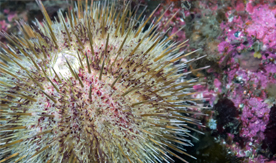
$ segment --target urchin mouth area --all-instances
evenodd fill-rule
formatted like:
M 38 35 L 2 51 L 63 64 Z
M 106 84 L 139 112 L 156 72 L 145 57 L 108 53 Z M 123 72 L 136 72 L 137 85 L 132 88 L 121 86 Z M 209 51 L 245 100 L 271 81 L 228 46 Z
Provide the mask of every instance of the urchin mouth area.
M 62 53 L 58 53 L 55 57 L 56 57 L 51 65 L 54 65 L 51 67 L 53 67 L 57 74 L 59 74 L 66 77 L 71 76 L 71 74 L 66 63 L 66 59 L 72 66 L 72 68 L 77 69 L 80 67 L 78 60 L 78 59 L 75 54 L 70 52 L 71 51 L 66 51 Z

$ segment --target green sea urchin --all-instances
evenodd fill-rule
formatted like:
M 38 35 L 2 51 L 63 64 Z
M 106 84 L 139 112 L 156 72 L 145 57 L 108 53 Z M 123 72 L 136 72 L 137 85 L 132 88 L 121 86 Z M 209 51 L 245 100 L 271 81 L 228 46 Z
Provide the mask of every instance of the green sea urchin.
M 116 9 L 114 3 L 96 3 L 89 5 L 86 0 L 84 8 L 80 0 L 75 10 L 77 14 L 71 9 L 65 18 L 60 12 L 58 16 L 58 21 L 52 22 L 40 0 L 36 0 L 46 19 L 41 25 L 37 20 L 33 28 L 22 21 L 17 23 L 24 36 L 21 38 L 1 32 L 13 45 L 0 44 L 4 53 L 0 53 L 0 107 L 0 163 L 9 161 L 18 162 L 135 162 L 173 162 L 172 156 L 187 162 L 174 152 L 188 155 L 181 146 L 191 146 L 191 142 L 185 137 L 190 136 L 189 130 L 195 130 L 186 124 L 199 125 L 198 121 L 184 114 L 193 114 L 193 108 L 198 108 L 196 104 L 189 102 L 194 100 L 191 96 L 193 92 L 192 85 L 200 83 L 195 80 L 183 80 L 184 73 L 177 73 L 183 65 L 173 66 L 175 62 L 193 53 L 184 54 L 178 50 L 186 46 L 185 42 L 181 43 L 173 43 L 169 40 L 174 36 L 166 37 L 161 33 L 155 32 L 160 19 L 151 23 L 149 29 L 142 31 L 153 15 L 152 13 L 146 20 L 138 23 L 139 17 L 126 7 L 121 10 Z

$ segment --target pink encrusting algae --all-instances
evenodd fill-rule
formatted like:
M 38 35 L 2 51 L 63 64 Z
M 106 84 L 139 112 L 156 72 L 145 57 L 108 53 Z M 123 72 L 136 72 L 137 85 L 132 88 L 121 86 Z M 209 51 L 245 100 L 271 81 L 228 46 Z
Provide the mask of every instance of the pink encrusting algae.
M 172 5 L 170 11 L 183 10 L 182 5 L 190 3 L 191 8 L 183 11 L 186 18 L 177 13 L 170 23 L 173 24 L 175 29 L 182 29 L 181 34 L 173 39 L 179 41 L 189 40 L 187 49 L 192 49 L 200 46 L 203 50 L 203 55 L 208 55 L 204 61 L 210 64 L 211 68 L 205 73 L 208 85 L 195 85 L 194 88 L 199 93 L 192 96 L 195 98 L 208 98 L 209 105 L 214 107 L 214 114 L 206 118 L 206 122 L 211 122 L 209 128 L 212 134 L 216 135 L 215 139 L 220 141 L 222 146 L 226 147 L 229 152 L 238 157 L 244 162 L 261 163 L 276 161 L 275 132 L 275 125 L 273 108 L 275 108 L 276 86 L 276 24 L 276 8 L 275 1 L 271 0 L 233 0 L 229 1 L 217 0 L 188 0 L 184 1 L 174 1 L 176 5 Z M 173 12 L 169 12 L 163 17 L 163 21 L 168 20 L 167 15 L 173 15 Z M 160 10 L 165 10 L 170 4 L 165 4 Z M 222 125 L 218 123 L 226 119 L 230 119 Z M 231 113 L 236 116 L 230 116 L 225 113 Z M 167 29 L 161 26 L 162 31 Z M 202 47 L 198 41 L 202 41 Z M 218 118 L 215 121 L 212 117 Z M 177 21 L 182 19 L 185 21 Z M 198 64 L 203 65 L 199 61 Z
M 197 51 L 193 51 L 186 54 L 179 50 L 186 46 L 185 42 L 175 43 L 170 40 L 176 33 L 170 37 L 164 37 L 164 34 L 155 31 L 160 19 L 151 23 L 149 29 L 143 30 L 153 14 L 141 22 L 136 21 L 143 15 L 134 15 L 127 5 L 119 11 L 114 3 L 89 3 L 85 1 L 85 6 L 80 0 L 74 10 L 69 10 L 65 18 L 60 11 L 57 21 L 52 22 L 41 1 L 36 0 L 45 18 L 44 23 L 37 22 L 33 28 L 22 21 L 18 22 L 19 28 L 25 37 L 17 37 L 4 32 L 0 33 L 13 45 L 0 44 L 4 52 L 0 54 L 0 129 L 0 163 L 8 161 L 19 162 L 155 162 L 172 162 L 174 157 L 186 162 L 179 154 L 194 158 L 186 152 L 183 146 L 193 146 L 187 136 L 197 139 L 190 134 L 191 130 L 202 133 L 193 127 L 202 125 L 199 121 L 190 117 L 200 109 L 200 100 L 196 99 L 198 103 L 190 96 L 195 93 L 193 86 L 202 83 L 195 79 L 186 80 L 184 76 L 192 72 L 178 73 L 186 63 L 194 61 L 189 59 L 177 65 L 173 64 Z M 208 66 L 192 70 L 194 72 L 207 68 Z

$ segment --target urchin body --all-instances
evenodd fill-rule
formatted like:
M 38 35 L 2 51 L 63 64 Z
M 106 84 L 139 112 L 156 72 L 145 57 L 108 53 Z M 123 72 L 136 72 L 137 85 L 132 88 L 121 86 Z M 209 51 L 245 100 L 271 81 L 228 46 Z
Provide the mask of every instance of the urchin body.
M 164 35 L 153 32 L 158 23 L 158 19 L 146 32 L 141 32 L 148 20 L 142 21 L 138 27 L 135 17 L 131 17 L 127 8 L 116 14 L 114 5 L 108 6 L 99 3 L 92 5 L 92 10 L 87 10 L 87 3 L 84 10 L 79 2 L 77 13 L 70 12 L 65 19 L 60 12 L 58 21 L 53 23 L 50 19 L 41 2 L 37 1 L 46 19 L 42 26 L 37 21 L 37 29 L 33 29 L 21 21 L 19 25 L 25 37 L 19 39 L 15 37 L 4 34 L 8 40 L 12 42 L 14 46 L 2 46 L 5 53 L 1 55 L 0 84 L 1 98 L 0 123 L 1 127 L 0 162 L 13 160 L 19 162 L 135 162 L 172 161 L 172 156 L 181 158 L 175 153 L 186 154 L 180 146 L 191 146 L 190 141 L 185 138 L 189 133 L 187 123 L 198 124 L 196 120 L 182 114 L 197 106 L 192 106 L 185 101 L 194 100 L 190 97 L 194 80 L 177 82 L 183 74 L 177 74 L 179 67 L 174 67 L 173 63 L 186 56 L 177 51 L 184 47 L 185 43 L 177 44 L 170 43 L 170 38 L 164 38 Z

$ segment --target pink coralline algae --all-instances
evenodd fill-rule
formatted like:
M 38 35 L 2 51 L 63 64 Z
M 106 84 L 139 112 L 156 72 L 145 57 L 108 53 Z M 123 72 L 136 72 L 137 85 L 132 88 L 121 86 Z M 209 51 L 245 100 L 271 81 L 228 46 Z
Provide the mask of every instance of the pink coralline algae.
M 275 18 L 276 12 L 276 8 L 271 7 L 267 4 L 264 5 L 260 4 L 253 6 L 252 3 L 248 3 L 246 7 L 246 9 L 248 12 L 251 18 L 251 20 L 248 19 L 246 23 L 245 22 L 246 26 L 245 32 L 247 32 L 249 36 L 254 36 L 259 40 L 265 45 L 269 47 L 273 47 L 275 50 L 276 42 L 276 16 Z
M 251 98 L 248 100 L 243 101 L 249 103 L 243 108 L 242 113 L 241 119 L 244 127 L 240 134 L 242 137 L 245 136 L 249 138 L 250 140 L 254 138 L 252 137 L 256 137 L 262 139 L 263 136 L 258 136 L 256 135 L 260 133 L 262 134 L 264 132 L 266 124 L 268 123 L 269 110 L 267 104 L 261 102 L 262 99 L 252 98 Z
M 205 80 L 209 80 L 210 85 L 206 86 L 202 85 L 197 85 L 193 88 L 201 93 L 193 95 L 196 98 L 205 98 L 211 107 L 215 107 L 217 103 L 224 103 L 222 99 L 226 98 L 233 102 L 235 107 L 239 110 L 239 114 L 235 118 L 239 123 L 234 132 L 225 130 L 230 123 L 217 126 L 224 133 L 226 132 L 227 141 L 226 147 L 232 151 L 238 157 L 243 158 L 244 162 L 261 163 L 268 162 L 272 163 L 276 159 L 272 150 L 264 148 L 263 142 L 268 139 L 268 134 L 265 134 L 268 124 L 271 123 L 269 114 L 272 106 L 275 104 L 276 92 L 276 4 L 271 0 L 262 0 L 258 1 L 250 0 L 246 2 L 242 0 L 227 1 L 223 3 L 218 0 L 208 0 L 204 1 L 189 1 L 192 5 L 191 11 L 184 10 L 187 17 L 185 18 L 176 13 L 175 24 L 172 20 L 172 31 L 174 32 L 181 28 L 185 29 L 178 33 L 175 41 L 190 39 L 190 48 L 191 46 L 191 41 L 195 40 L 195 36 L 199 36 L 199 40 L 212 35 L 214 31 L 207 31 L 203 26 L 199 27 L 194 25 L 192 31 L 186 29 L 192 27 L 184 21 L 193 19 L 195 25 L 207 16 L 210 24 L 214 25 L 219 22 L 220 32 L 219 36 L 205 39 L 206 45 L 210 45 L 210 42 L 218 42 L 215 47 L 212 54 L 205 50 L 208 56 L 215 55 L 217 59 L 213 63 L 210 69 L 206 72 L 208 76 Z M 174 8 L 167 11 L 168 16 L 174 14 L 181 6 L 173 6 Z M 164 15 L 164 20 L 166 20 L 167 15 Z M 163 33 L 167 30 L 163 28 Z M 182 17 L 184 22 L 180 21 Z M 224 143 L 226 140 L 221 139 Z M 193 33 L 201 33 L 197 35 Z M 204 37 L 201 36 L 204 32 Z M 221 121 L 218 118 L 217 122 Z M 209 117 L 216 117 L 212 115 Z M 216 19 L 211 18 L 216 17 Z
M 3 21 L 0 21 L 0 30 L 2 30 L 6 31 L 8 29 L 8 25 L 9 25 L 5 20 L 1 20 Z
M 223 93 L 234 102 L 236 107 L 240 108 L 239 120 L 241 124 L 240 126 L 239 135 L 244 142 L 242 145 L 232 144 L 226 145 L 240 157 L 247 157 L 249 162 L 264 162 L 270 160 L 263 155 L 260 155 L 259 151 L 262 150 L 262 142 L 265 138 L 264 132 L 268 123 L 270 109 L 274 102 L 274 99 L 269 97 L 272 95 L 267 94 L 268 88 L 276 84 L 275 74 L 276 70 L 275 59 L 276 28 L 275 24 L 276 20 L 275 15 L 276 9 L 268 4 L 258 4 L 254 7 L 251 2 L 246 5 L 245 13 L 248 15 L 243 15 L 235 14 L 231 11 L 227 12 L 228 22 L 220 24 L 224 33 L 221 37 L 222 42 L 219 44 L 218 48 L 219 52 L 225 54 L 219 61 L 220 65 L 228 67 L 224 73 L 227 75 L 219 74 L 220 81 L 224 79 L 225 83 L 226 92 L 220 92 Z

